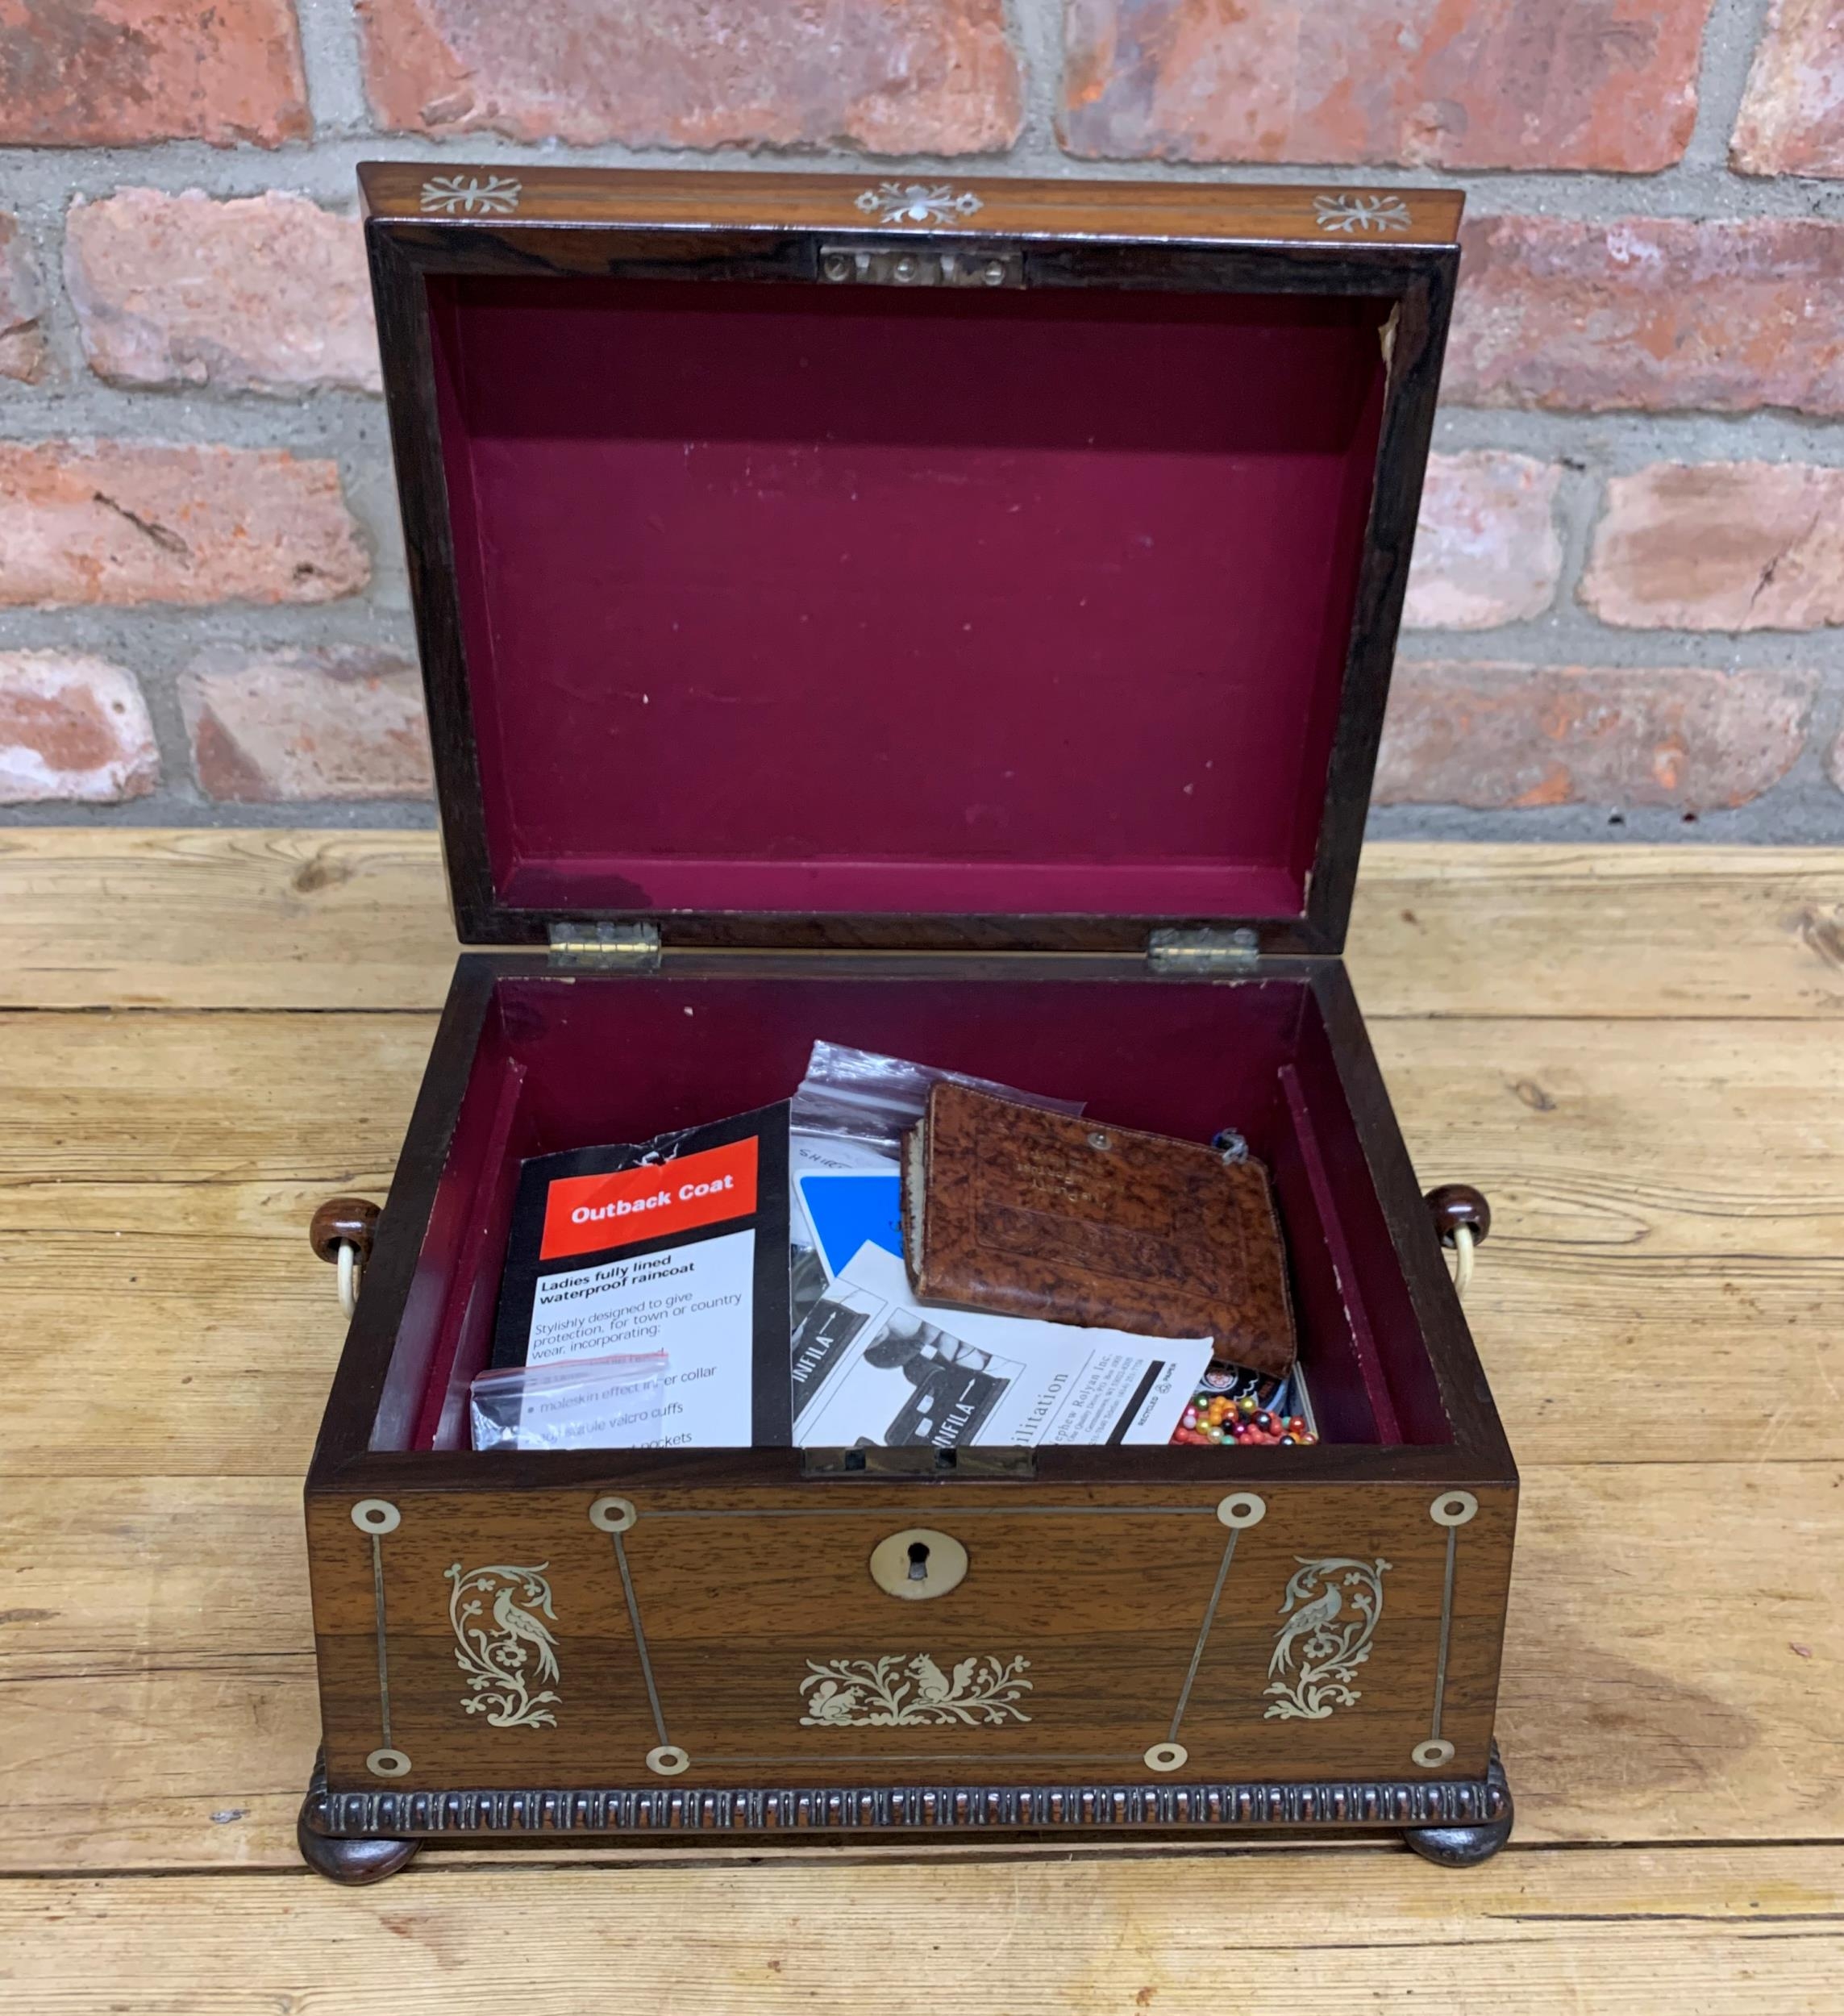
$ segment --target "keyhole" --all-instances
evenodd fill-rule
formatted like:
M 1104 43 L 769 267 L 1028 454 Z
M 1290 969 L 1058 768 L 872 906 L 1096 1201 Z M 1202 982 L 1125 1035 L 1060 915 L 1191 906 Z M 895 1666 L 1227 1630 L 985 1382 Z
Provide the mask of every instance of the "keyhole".
M 966 1547 L 950 1535 L 929 1527 L 913 1527 L 886 1535 L 872 1551 L 868 1564 L 872 1580 L 888 1596 L 911 1602 L 945 1597 L 960 1585 L 968 1572 Z

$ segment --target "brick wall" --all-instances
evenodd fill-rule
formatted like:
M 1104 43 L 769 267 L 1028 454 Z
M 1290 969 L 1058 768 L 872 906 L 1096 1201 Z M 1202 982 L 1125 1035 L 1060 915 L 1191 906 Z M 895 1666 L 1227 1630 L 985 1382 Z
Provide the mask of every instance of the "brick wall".
M 559 147 L 585 160 L 750 165 L 787 159 L 868 168 L 1461 184 L 1471 197 L 1463 291 L 1378 793 L 1380 831 L 1549 837 L 1680 835 L 1802 840 L 1844 835 L 1844 5 L 1829 0 L 18 0 L 0 23 L 0 818 L 425 821 L 428 769 L 352 194 L 352 164 L 368 154 L 512 162 Z

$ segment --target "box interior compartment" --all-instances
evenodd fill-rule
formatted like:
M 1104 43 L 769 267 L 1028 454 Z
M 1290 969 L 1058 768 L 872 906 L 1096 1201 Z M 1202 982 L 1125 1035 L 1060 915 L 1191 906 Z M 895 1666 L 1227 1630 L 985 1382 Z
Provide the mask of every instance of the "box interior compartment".
M 1384 1445 L 1448 1443 L 1453 1435 L 1316 999 L 1305 980 L 1279 978 L 1224 985 L 1147 980 L 673 977 L 500 977 L 495 983 L 371 1435 L 373 1450 L 465 1449 L 467 1384 L 487 1364 L 519 1160 L 597 1143 L 640 1139 L 789 1097 L 802 1076 L 813 1040 L 821 1037 L 1084 1102 L 1096 1119 L 1200 1140 L 1233 1125 L 1272 1171 L 1288 1247 L 1304 1366 L 1327 1443 Z M 1175 1469 L 1209 1453 L 1174 1447 Z
M 495 902 L 510 910 L 1288 918 L 1304 913 L 1341 702 L 1384 402 L 1388 298 L 1055 288 L 986 292 L 633 279 L 431 274 L 427 281 L 435 394 L 486 855 Z

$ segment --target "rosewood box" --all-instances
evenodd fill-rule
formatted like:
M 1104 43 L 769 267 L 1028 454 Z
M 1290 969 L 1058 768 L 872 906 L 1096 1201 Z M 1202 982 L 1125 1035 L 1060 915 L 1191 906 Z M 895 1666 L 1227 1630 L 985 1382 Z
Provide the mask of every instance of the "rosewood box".
M 385 1212 L 323 1213 L 322 1249 L 368 1259 L 306 1489 L 325 1754 L 302 1816 L 308 1859 L 348 1881 L 388 1874 L 427 1837 L 919 1839 L 1383 1826 L 1450 1862 L 1491 1853 L 1511 1824 L 1492 1737 L 1517 1478 L 1438 1243 L 1484 1214 L 1469 1193 L 1422 1198 L 1340 958 L 1406 579 L 1457 263 L 1451 193 L 430 167 L 402 162 L 361 170 L 385 380 L 461 956 Z M 1083 1101 L 1098 1119 L 1200 1139 L 1234 1126 L 1274 1172 L 1318 1447 L 471 1452 L 465 1393 L 486 1359 L 519 1160 L 720 1118 L 788 1095 L 822 1036 Z M 877 1567 L 919 1536 L 966 1571 L 923 1589 Z

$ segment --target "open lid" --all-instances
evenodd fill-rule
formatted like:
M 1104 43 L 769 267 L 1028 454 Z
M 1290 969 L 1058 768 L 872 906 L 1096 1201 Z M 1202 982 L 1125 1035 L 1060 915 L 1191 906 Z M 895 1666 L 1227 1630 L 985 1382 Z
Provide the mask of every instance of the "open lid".
M 1456 265 L 1455 194 L 1004 181 L 882 183 L 858 177 L 468 169 L 398 162 L 361 169 L 381 344 L 457 927 L 469 943 L 543 943 L 555 927 L 647 919 L 672 943 L 1139 949 L 1157 927 L 1241 929 L 1265 951 L 1331 952 L 1342 946 L 1405 587 Z

